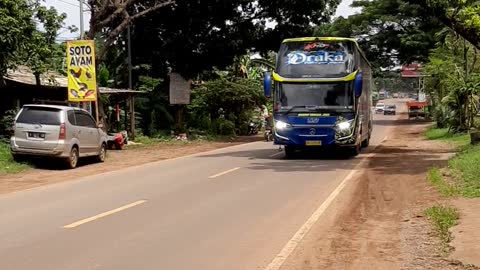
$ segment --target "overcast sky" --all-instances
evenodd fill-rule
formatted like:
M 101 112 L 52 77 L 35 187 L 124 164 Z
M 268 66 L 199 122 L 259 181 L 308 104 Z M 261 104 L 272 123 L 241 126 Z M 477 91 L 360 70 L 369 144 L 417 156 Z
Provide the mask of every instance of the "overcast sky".
M 59 12 L 63 12 L 67 14 L 66 26 L 74 25 L 79 27 L 80 23 L 79 24 L 80 19 L 79 2 L 78 0 L 46 0 L 46 6 L 54 6 Z M 343 0 L 338 8 L 335 16 L 342 16 L 347 17 L 359 11 L 350 7 L 353 0 Z M 70 33 L 64 29 L 60 32 L 59 39 L 62 40 L 79 37 L 79 32 L 75 33 Z M 88 29 L 89 20 L 90 20 L 89 12 L 85 12 L 84 21 L 85 29 Z

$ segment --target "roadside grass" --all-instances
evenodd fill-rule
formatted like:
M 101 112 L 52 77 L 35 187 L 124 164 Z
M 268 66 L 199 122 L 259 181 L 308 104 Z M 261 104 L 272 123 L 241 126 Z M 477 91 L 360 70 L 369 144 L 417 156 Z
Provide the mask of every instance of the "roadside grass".
M 460 216 L 458 210 L 450 206 L 434 206 L 427 209 L 425 212 L 426 215 L 433 224 L 435 229 L 439 236 L 445 248 L 448 247 L 448 243 L 452 240 L 451 235 L 449 231 L 450 228 L 456 225 Z
M 133 148 L 146 147 L 159 144 L 172 145 L 181 145 L 194 143 L 220 141 L 220 139 L 216 137 L 213 137 L 207 136 L 199 138 L 195 138 L 194 140 L 178 140 L 169 136 L 147 137 L 149 136 L 137 136 L 134 141 L 134 144 L 132 144 L 128 147 Z
M 452 197 L 458 195 L 459 192 L 457 187 L 447 182 L 445 178 L 443 176 L 439 168 L 434 167 L 429 170 L 427 174 L 427 178 L 430 183 L 439 190 L 439 191 L 443 196 L 448 197 Z
M 434 168 L 430 170 L 427 177 L 432 184 L 445 196 L 451 196 L 458 195 L 469 198 L 476 198 L 480 197 L 480 146 L 474 146 L 470 145 L 470 138 L 468 134 L 453 134 L 447 131 L 449 129 L 443 129 L 429 128 L 424 136 L 431 140 L 439 140 L 451 143 L 459 149 L 459 153 L 448 162 L 448 166 L 446 169 L 451 177 L 453 184 L 446 181 L 439 170 Z
M 459 154 L 449 161 L 449 169 L 453 174 L 455 179 L 459 184 L 460 193 L 463 197 L 472 198 L 476 198 L 480 197 L 480 146 L 470 146 L 465 150 L 459 153 Z
M 444 142 L 450 143 L 457 147 L 466 147 L 468 146 L 470 142 L 470 138 L 468 134 L 464 133 L 460 134 L 456 134 L 451 132 L 446 128 L 439 129 L 439 128 L 432 127 L 426 131 L 425 135 L 428 140 L 437 140 L 446 141 Z
M 428 180 L 444 197 L 449 198 L 459 196 L 469 198 L 475 198 L 480 197 L 480 146 L 474 146 L 470 145 L 470 138 L 469 134 L 452 134 L 446 129 L 441 129 L 431 128 L 426 131 L 425 137 L 430 140 L 441 140 L 454 146 L 460 151 L 453 158 L 448 161 L 448 167 L 443 169 L 435 168 L 430 169 L 427 175 Z M 448 243 L 452 240 L 449 229 L 457 224 L 459 217 L 459 213 L 457 209 L 451 206 L 436 205 L 428 209 L 424 212 L 432 223 L 440 238 L 445 253 L 449 253 L 449 248 Z M 444 176 L 443 172 L 448 176 Z
M 10 149 L 8 145 L 4 143 L 0 142 L 0 174 L 18 173 L 29 169 L 30 167 L 28 164 L 24 163 L 18 163 L 13 160 L 13 158 L 10 153 Z
M 167 145 L 186 145 L 190 144 L 211 143 L 242 142 L 242 136 L 239 137 L 235 136 L 230 136 L 208 135 L 198 135 L 194 136 L 190 136 L 187 140 L 180 140 L 175 138 L 171 136 L 158 136 L 154 137 L 142 136 L 137 136 L 134 141 L 134 143 L 128 146 L 130 149 L 135 148 L 140 148 L 147 147 L 160 144 Z M 243 142 L 250 142 L 247 140 Z

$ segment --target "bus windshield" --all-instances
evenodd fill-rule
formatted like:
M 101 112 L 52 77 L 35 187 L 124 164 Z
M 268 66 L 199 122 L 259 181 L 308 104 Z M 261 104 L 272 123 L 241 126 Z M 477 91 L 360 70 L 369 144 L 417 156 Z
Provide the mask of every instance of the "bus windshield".
M 282 44 L 278 55 L 277 72 L 280 76 L 288 78 L 335 78 L 344 77 L 350 74 L 354 71 L 354 43 L 346 41 L 302 41 L 300 42 L 287 42 Z
M 354 102 L 352 82 L 337 82 L 339 83 L 323 84 L 295 84 L 281 83 L 277 85 L 278 89 L 276 97 L 276 103 L 279 110 L 285 109 L 288 110 L 292 108 L 311 107 L 322 109 L 334 109 L 349 110 L 353 109 Z

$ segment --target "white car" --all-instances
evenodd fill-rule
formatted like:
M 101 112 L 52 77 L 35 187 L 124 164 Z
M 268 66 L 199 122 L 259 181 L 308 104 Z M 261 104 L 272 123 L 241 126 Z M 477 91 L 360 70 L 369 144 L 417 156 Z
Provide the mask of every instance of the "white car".
M 377 103 L 377 104 L 375 108 L 375 113 L 383 113 L 385 108 L 385 104 L 383 103 Z

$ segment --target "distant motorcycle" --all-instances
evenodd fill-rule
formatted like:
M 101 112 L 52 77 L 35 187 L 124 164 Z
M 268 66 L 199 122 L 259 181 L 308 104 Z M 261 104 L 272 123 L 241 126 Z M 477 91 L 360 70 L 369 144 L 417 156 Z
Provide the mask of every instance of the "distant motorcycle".
M 273 132 L 271 128 L 267 128 L 269 129 L 265 129 L 264 136 L 265 141 L 270 142 L 268 141 L 273 141 Z
M 259 131 L 259 124 L 252 121 L 250 121 L 248 127 L 248 135 L 257 135 Z

